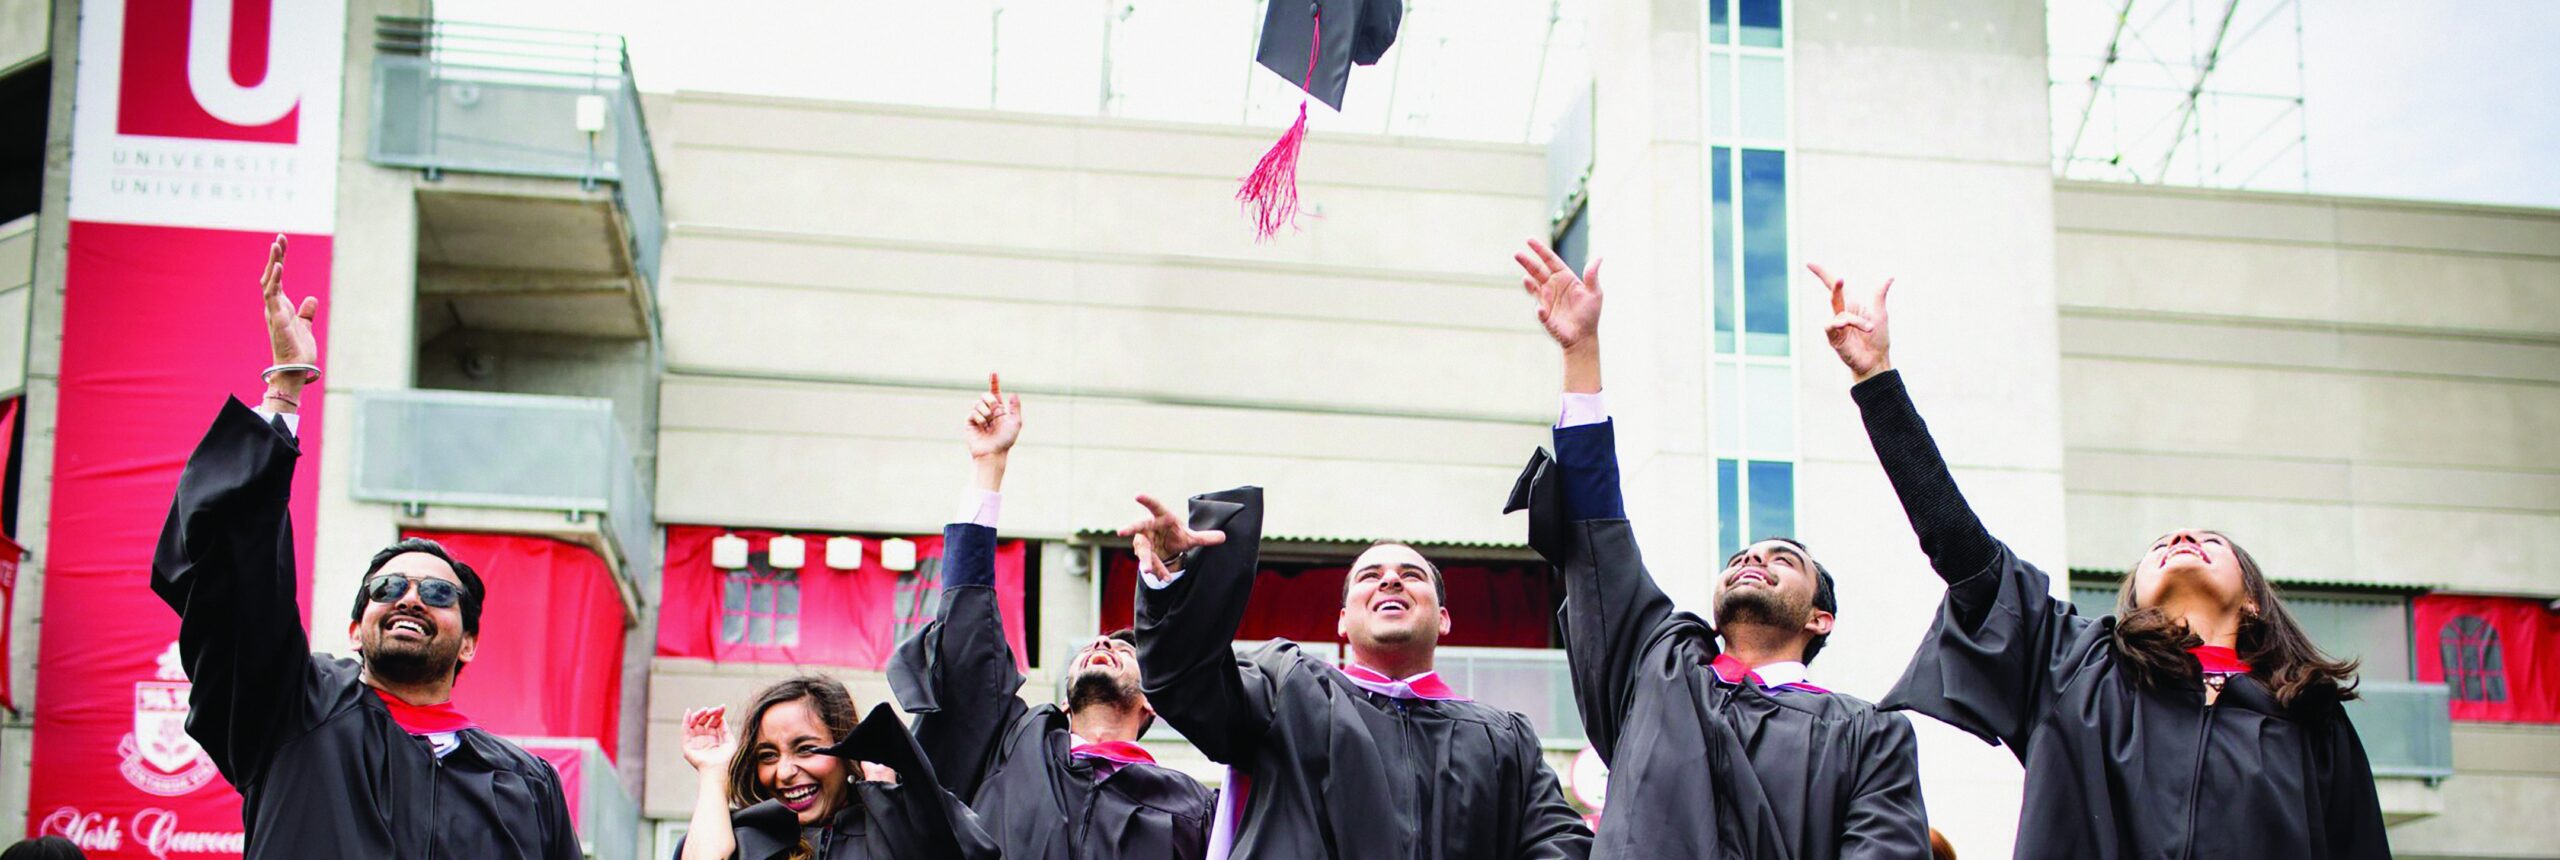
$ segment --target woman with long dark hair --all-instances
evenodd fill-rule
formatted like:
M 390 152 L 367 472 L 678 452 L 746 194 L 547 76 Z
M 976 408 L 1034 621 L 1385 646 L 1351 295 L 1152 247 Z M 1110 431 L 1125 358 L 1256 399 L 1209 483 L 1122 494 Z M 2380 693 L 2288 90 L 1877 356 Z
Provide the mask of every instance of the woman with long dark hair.
M 689 711 L 684 719 L 682 753 L 701 777 L 690 831 L 677 850 L 677 860 L 989 860 L 999 854 L 970 811 L 940 785 L 906 728 L 885 703 L 857 722 L 852 697 L 840 682 L 820 676 L 799 676 L 773 684 L 758 693 L 734 737 L 728 729 L 725 706 Z M 895 782 L 866 779 L 865 762 L 895 770 Z
M 1918 710 L 2011 749 L 2025 767 L 2026 784 L 2015 851 L 2019 858 L 2388 858 L 2389 852 L 2369 762 L 2341 703 L 2354 697 L 2354 664 L 2328 658 L 2312 644 L 2249 555 L 2220 531 L 2184 529 L 2162 536 L 2135 562 L 2120 591 L 2116 616 L 2089 619 L 2050 595 L 2051 579 L 1990 535 L 1964 499 L 1890 361 L 1884 286 L 1852 302 L 1840 282 L 1815 267 L 1833 301 L 1828 341 L 1857 380 L 1852 390 L 1871 441 L 1933 568 L 1949 585 L 1940 613 L 1885 706 Z

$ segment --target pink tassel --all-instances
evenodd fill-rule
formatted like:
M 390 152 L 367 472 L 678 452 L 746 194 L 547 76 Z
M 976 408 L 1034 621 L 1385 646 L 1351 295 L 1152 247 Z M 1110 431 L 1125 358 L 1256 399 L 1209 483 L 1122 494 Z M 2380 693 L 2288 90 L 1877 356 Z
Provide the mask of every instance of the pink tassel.
M 1296 178 L 1297 164 L 1306 129 L 1306 103 L 1302 101 L 1297 121 L 1278 140 L 1243 181 L 1235 197 L 1255 220 L 1257 241 L 1270 241 L 1284 224 L 1295 230 L 1299 207 Z

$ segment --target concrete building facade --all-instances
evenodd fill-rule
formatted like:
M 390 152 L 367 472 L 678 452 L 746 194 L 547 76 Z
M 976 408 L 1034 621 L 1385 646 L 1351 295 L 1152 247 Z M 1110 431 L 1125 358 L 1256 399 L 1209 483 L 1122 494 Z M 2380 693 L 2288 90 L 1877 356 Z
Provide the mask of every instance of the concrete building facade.
M 406 76 L 473 33 L 406 19 L 433 11 L 412 0 L 350 0 L 326 414 L 311 630 L 316 648 L 345 648 L 330 608 L 350 601 L 367 555 L 408 528 L 537 535 L 575 541 L 609 562 L 626 614 L 613 765 L 595 791 L 624 805 L 588 841 L 595 856 L 666 856 L 695 797 L 676 747 L 679 716 L 803 670 L 842 676 L 865 704 L 890 695 L 878 667 L 665 655 L 660 634 L 670 525 L 886 539 L 937 534 L 966 473 L 958 420 L 993 371 L 1026 400 L 1028 428 L 1007 483 L 1003 532 L 1031 542 L 1023 599 L 1034 700 L 1056 690 L 1047 664 L 1108 625 L 1131 493 L 1169 498 L 1251 482 L 1268 488 L 1270 557 L 1317 571 L 1374 538 L 1410 539 L 1445 561 L 1522 564 L 1522 524 L 1498 513 L 1512 476 L 1554 419 L 1557 358 L 1518 291 L 1508 254 L 1533 235 L 1609 261 L 1605 360 L 1633 516 L 1659 579 L 1692 608 L 1731 541 L 1784 531 L 1805 539 L 1841 578 L 1840 628 L 1812 672 L 1824 686 L 1876 700 L 1899 674 L 1941 594 L 1885 484 L 1819 329 L 1829 310 L 1800 266 L 1818 261 L 1859 285 L 1893 276 L 1897 359 L 1968 494 L 1995 533 L 2089 599 L 2156 534 L 2185 525 L 2227 529 L 2343 632 L 2322 645 L 2364 657 L 2371 696 L 2358 712 L 2401 857 L 2547 857 L 2559 842 L 2560 726 L 2446 720 L 2443 686 L 2419 683 L 2410 602 L 2433 591 L 2560 599 L 2560 219 L 2560 212 L 2054 181 L 2042 4 L 2021 0 L 1608 2 L 1593 7 L 1591 98 L 1546 147 L 1318 133 L 1299 171 L 1310 218 L 1261 245 L 1232 208 L 1234 176 L 1270 143 L 1271 130 L 689 92 L 623 96 L 628 77 L 470 94 L 541 153 L 572 112 L 553 90 L 604 99 L 615 131 L 646 129 L 602 162 L 492 162 L 391 115 L 460 99 L 447 72 L 413 94 Z M 43 588 L 79 3 L 0 2 L 0 70 L 51 77 L 42 126 L 41 201 L 0 228 L 0 393 L 23 397 L 14 537 L 30 549 L 10 608 L 13 715 L 0 724 L 0 823 L 24 826 Z M 2008 853 L 2023 779 L 2009 753 L 1917 716 L 1930 818 L 1970 857 Z M 1553 648 L 1459 648 L 1475 696 L 1531 712 L 1566 775 L 1580 746 Z M 540 433 L 601 432 L 600 475 L 560 471 L 561 449 L 437 448 L 467 409 L 492 409 Z M 591 510 L 464 486 L 475 473 L 537 474 L 600 499 Z M 473 464 L 453 479 L 380 479 L 371 465 L 423 452 Z M 1169 760 L 1212 777 L 1217 768 L 1168 738 Z

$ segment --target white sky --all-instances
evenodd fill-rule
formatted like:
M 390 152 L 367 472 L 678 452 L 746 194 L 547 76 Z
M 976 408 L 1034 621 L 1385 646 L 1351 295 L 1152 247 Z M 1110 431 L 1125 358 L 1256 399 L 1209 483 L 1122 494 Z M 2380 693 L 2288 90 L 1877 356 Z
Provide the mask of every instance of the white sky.
M 670 0 L 436 0 L 436 14 L 450 19 L 622 33 L 645 90 L 685 89 L 1283 127 L 1300 101 L 1294 88 L 1250 62 L 1261 0 L 735 0 L 719 4 Z M 2560 65 L 2545 44 L 2560 28 L 2560 0 L 2299 0 L 2304 34 L 2298 73 L 2289 12 L 2251 33 L 2216 74 L 2232 89 L 2299 90 L 2306 95 L 2310 191 L 2560 207 Z M 1398 42 L 1378 66 L 1356 68 L 1342 114 L 1315 106 L 1311 128 L 1543 143 L 1555 118 L 1589 78 L 1584 22 L 1592 0 L 1411 0 Z M 2302 190 L 2301 125 L 2276 101 L 2232 98 L 2209 114 L 2212 149 L 2233 185 L 2246 172 L 2253 187 Z M 2174 85 L 2186 75 L 2189 30 L 2211 24 L 2223 4 L 2187 0 L 2133 0 L 2155 55 L 2172 63 L 2148 67 L 2149 83 Z M 2074 57 L 2102 50 L 2119 0 L 2051 0 L 2056 78 L 2086 77 Z M 2102 113 L 2091 132 L 2131 139 L 2169 111 L 2171 101 Z M 2079 114 L 2073 86 L 2056 88 L 2057 137 L 2071 136 Z M 2239 30 L 2280 9 L 2277 0 L 2242 0 Z M 2127 62 L 2115 80 L 2146 83 L 2140 62 Z

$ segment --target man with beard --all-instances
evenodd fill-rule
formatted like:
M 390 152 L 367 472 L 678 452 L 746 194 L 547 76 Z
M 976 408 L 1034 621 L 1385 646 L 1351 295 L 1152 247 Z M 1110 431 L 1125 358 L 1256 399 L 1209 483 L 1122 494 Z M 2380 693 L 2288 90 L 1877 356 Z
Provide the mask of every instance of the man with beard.
M 1837 619 L 1834 580 L 1802 543 L 1782 536 L 1753 543 L 1726 560 L 1713 597 L 1714 627 L 1674 606 L 1645 568 L 1625 517 L 1614 453 L 1613 427 L 1602 404 L 1598 329 L 1602 300 L 1595 263 L 1580 278 L 1545 245 L 1532 241 L 1531 252 L 1517 255 L 1541 322 L 1564 352 L 1564 392 L 1553 460 L 1538 452 L 1514 489 L 1509 510 L 1530 510 L 1530 544 L 1561 571 L 1569 591 L 1562 613 L 1576 697 L 1592 746 L 1610 767 L 1609 800 L 1593 854 L 1598 857 L 1798 858 L 1928 858 L 1931 845 L 1917 779 L 1914 735 L 1906 717 L 1808 683 L 1805 665 L 1820 652 Z
M 1167 720 L 1207 756 L 1229 766 L 1211 839 L 1210 856 L 1283 860 L 1421 858 L 1444 860 L 1579 860 L 1590 852 L 1591 835 L 1566 801 L 1526 718 L 1468 700 L 1432 671 L 1437 645 L 1454 621 L 1440 603 L 1445 583 L 1437 567 L 1408 545 L 1383 541 L 1360 554 L 1346 575 L 1336 631 L 1349 645 L 1349 662 L 1339 668 L 1279 639 L 1239 656 L 1231 650 L 1258 568 L 1262 491 L 1245 487 L 1192 498 L 1188 524 L 1148 496 L 1137 497 L 1151 515 L 1126 529 L 1143 572 L 1136 608 L 1138 655 L 1148 694 Z
M 1023 418 L 1019 396 L 1003 396 L 991 375 L 990 386 L 966 424 L 974 475 L 959 516 L 946 529 L 942 566 L 943 600 L 939 618 L 901 646 L 888 670 L 901 706 L 915 715 L 914 734 L 946 787 L 978 813 L 981 826 L 997 837 L 1005 857 L 1020 860 L 1105 860 L 1109 858 L 1203 859 L 1214 793 L 1180 771 L 1162 766 L 1138 742 L 1155 715 L 1141 687 L 1135 649 L 1127 632 L 1098 637 L 1077 650 L 1069 664 L 1066 706 L 1028 706 L 1016 693 L 1025 680 L 1007 643 L 993 582 L 998 493 Z
M 286 241 L 279 235 L 272 245 L 262 284 L 273 359 L 260 409 L 229 401 L 187 462 L 153 560 L 151 588 L 180 615 L 179 649 L 192 684 L 188 730 L 243 798 L 247 858 L 376 857 L 577 858 L 581 855 L 557 774 L 546 762 L 478 727 L 449 702 L 457 676 L 474 657 L 485 588 L 478 574 L 430 540 L 404 539 L 374 555 L 350 616 L 358 660 L 311 653 L 298 600 L 288 495 L 299 452 L 295 432 L 302 389 L 319 374 L 312 327 L 316 297 L 295 306 L 280 289 Z

